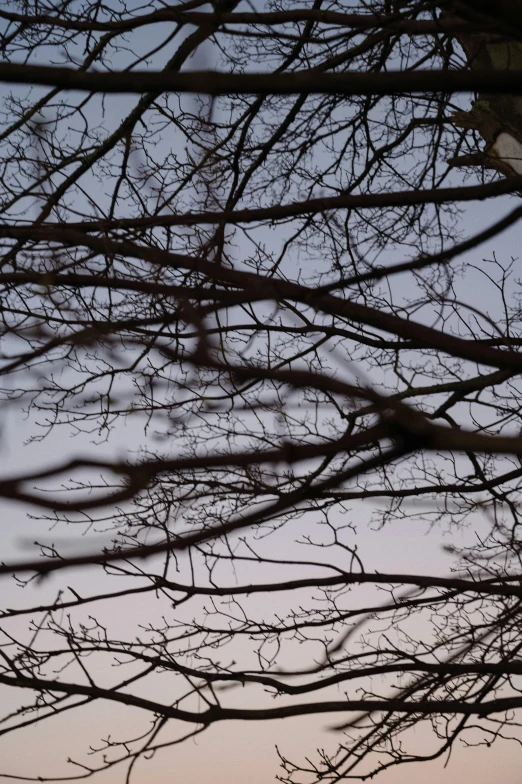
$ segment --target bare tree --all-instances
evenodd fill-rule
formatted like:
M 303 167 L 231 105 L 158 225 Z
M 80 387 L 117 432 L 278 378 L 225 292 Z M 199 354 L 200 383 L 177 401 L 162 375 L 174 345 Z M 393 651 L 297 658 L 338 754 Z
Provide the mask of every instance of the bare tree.
M 145 717 L 139 736 L 102 739 L 92 756 L 71 761 L 71 780 L 122 767 L 129 781 L 137 762 L 229 719 L 255 721 L 316 714 L 333 715 L 332 748 L 296 761 L 280 752 L 284 783 L 365 778 L 396 764 L 438 758 L 458 743 L 482 743 L 517 735 L 522 704 L 521 616 L 522 584 L 519 494 L 522 488 L 520 287 L 513 262 L 481 259 L 480 246 L 522 218 L 522 2 L 274 1 L 270 2 L 96 3 L 15 0 L 2 6 L 1 238 L 2 400 L 6 410 L 29 416 L 35 440 L 59 438 L 59 433 L 95 434 L 98 446 L 79 454 L 65 451 L 26 473 L 6 470 L 0 481 L 0 496 L 38 510 L 43 529 L 89 532 L 74 552 L 43 543 L 38 557 L 21 557 L 0 567 L 5 584 L 13 574 L 21 589 L 2 614 L 0 685 L 21 697 L 0 723 L 1 735 L 96 705 L 124 705 Z M 398 526 L 410 518 L 452 533 L 477 530 L 462 546 L 453 545 L 454 571 L 430 575 L 411 568 L 382 570 L 356 538 L 366 526 Z M 467 236 L 465 202 L 501 197 L 502 215 Z M 116 458 L 109 437 L 126 423 L 141 427 L 142 453 Z M 0 769 L 1 775 L 31 781 L 20 761 Z M 77 587 L 86 567 L 100 584 L 89 592 Z M 413 729 L 430 729 L 429 749 L 419 747 Z M 51 597 L 44 578 L 52 572 L 62 587 Z M 38 781 L 65 777 L 42 769 Z M 129 612 L 138 597 L 147 611 Z

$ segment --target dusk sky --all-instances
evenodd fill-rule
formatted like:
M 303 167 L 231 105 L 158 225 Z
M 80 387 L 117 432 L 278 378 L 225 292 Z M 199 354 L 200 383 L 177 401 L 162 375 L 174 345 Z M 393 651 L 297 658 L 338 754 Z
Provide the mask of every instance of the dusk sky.
M 215 779 L 232 784 L 268 784 L 280 770 L 275 746 L 290 759 L 304 759 L 318 748 L 333 749 L 340 735 L 330 728 L 337 723 L 335 715 L 262 722 L 243 723 L 233 722 L 212 727 L 201 735 L 179 746 L 157 753 L 152 760 L 138 762 L 133 774 L 135 784 L 167 784 L 180 780 L 189 784 L 206 784 Z M 64 763 L 68 756 L 82 761 L 87 745 L 96 745 L 101 737 L 128 737 L 130 729 L 143 730 L 144 720 L 139 711 L 96 703 L 81 711 L 75 711 L 0 739 L 0 772 L 38 776 L 44 770 L 55 775 L 73 775 L 74 771 Z M 359 503 L 352 514 L 359 526 L 356 538 L 362 555 L 376 570 L 448 575 L 452 558 L 441 549 L 444 544 L 461 544 L 480 530 L 485 521 L 477 519 L 476 531 L 442 533 L 437 529 L 429 531 L 424 523 L 402 522 L 379 531 L 370 530 L 360 523 L 371 514 L 370 505 Z M 376 779 L 384 784 L 403 784 L 405 778 L 419 784 L 462 784 L 463 779 L 478 784 L 520 784 L 520 748 L 518 743 L 499 740 L 491 747 L 464 748 L 458 744 L 442 759 L 386 771 Z M 46 460 L 55 461 L 87 451 L 98 454 L 101 448 L 119 456 L 129 454 L 146 441 L 140 425 L 120 427 L 107 444 L 99 444 L 85 436 L 69 437 L 65 431 L 55 433 L 41 443 L 23 444 L 35 428 L 12 408 L 4 424 L 1 443 L 4 465 L 14 472 L 21 467 L 26 471 Z M 28 519 L 23 506 L 3 501 L 1 505 L 2 560 L 20 559 L 38 553 L 32 542 L 56 543 L 75 553 L 106 541 L 103 534 L 88 533 L 83 539 L 78 539 L 76 532 L 62 527 L 53 531 L 48 524 Z M 29 590 L 39 603 L 50 599 L 70 581 L 64 574 L 50 577 L 34 588 L 20 589 L 10 578 L 3 578 L 2 590 L 5 606 L 28 601 Z M 509 197 L 486 203 L 474 202 L 467 208 L 463 226 L 466 234 L 488 224 L 512 208 L 514 200 Z M 471 262 L 496 255 L 500 261 L 518 257 L 520 227 L 515 227 L 466 257 Z M 110 606 L 103 606 L 103 617 L 115 627 L 133 629 L 138 617 L 146 621 L 147 603 L 137 598 L 120 604 L 116 616 Z M 98 570 L 86 569 L 74 574 L 75 591 L 86 594 L 103 587 Z M 121 781 L 123 766 L 98 774 L 100 784 L 114 784 Z M 4 687 L 1 692 L 15 707 L 20 697 Z M 165 674 L 157 696 L 162 698 L 169 675 Z M 426 741 L 422 731 L 416 730 L 419 745 Z M 292 543 L 291 535 L 284 540 L 290 551 Z M 478 285 L 475 302 L 480 303 L 481 291 Z M 23 618 L 14 624 L 18 630 L 24 622 Z
M 334 728 L 346 717 L 333 714 L 260 722 L 223 722 L 182 743 L 160 750 L 150 759 L 138 760 L 130 784 L 270 784 L 280 772 L 277 750 L 289 761 L 315 760 L 317 748 L 333 752 L 344 736 Z M 151 715 L 132 707 L 98 701 L 12 733 L 0 736 L 0 777 L 8 781 L 24 778 L 84 779 L 101 784 L 124 783 L 126 763 L 89 778 L 81 765 L 100 765 L 103 755 L 93 753 L 108 737 L 114 743 L 143 735 L 150 725 Z M 450 576 L 454 557 L 444 547 L 471 544 L 490 524 L 476 512 L 465 530 L 450 530 L 415 520 L 415 505 L 410 506 L 410 517 L 377 529 L 374 512 L 379 509 L 379 503 L 355 501 L 345 521 L 358 529 L 345 534 L 372 571 Z M 26 416 L 15 401 L 6 406 L 0 430 L 0 458 L 5 476 L 56 464 L 82 454 L 125 460 L 137 458 L 142 447 L 156 447 L 154 436 L 144 434 L 145 419 L 138 415 L 119 423 L 106 441 L 103 435 L 58 428 L 40 442 L 30 439 L 46 429 L 45 415 L 40 412 Z M 469 746 L 459 741 L 438 760 L 391 768 L 374 778 L 380 784 L 468 784 L 520 784 L 520 742 L 498 739 L 489 749 L 483 742 L 483 736 L 471 729 L 465 737 Z M 56 546 L 65 554 L 91 553 L 111 544 L 111 526 L 89 526 L 89 518 L 76 526 L 54 525 L 40 518 L 41 509 L 0 499 L 0 561 L 9 562 L 38 557 L 39 545 Z M 101 592 L 111 583 L 100 568 L 87 566 L 82 570 L 68 570 L 22 586 L 12 577 L 1 577 L 2 608 L 44 604 L 55 600 L 59 592 L 67 598 Z M 87 626 L 94 616 L 123 639 L 137 635 L 164 615 L 169 619 L 178 608 L 150 600 L 148 593 L 80 608 L 77 615 Z M 506 264 L 513 259 L 513 283 L 522 277 L 519 258 L 521 223 L 459 259 L 459 264 L 495 258 Z M 519 203 L 518 195 L 468 203 L 459 226 L 463 238 L 487 227 Z M 480 273 L 471 270 L 455 283 L 455 296 L 466 298 L 495 319 L 496 304 Z M 302 556 L 294 541 L 313 527 L 308 519 L 294 521 L 259 545 L 273 548 L 274 558 Z M 168 706 L 176 700 L 177 673 L 165 671 L 153 676 L 146 696 Z M 275 595 L 248 596 L 244 603 L 270 618 L 290 608 L 293 597 Z M 257 705 L 256 698 L 270 706 L 266 693 L 235 684 L 228 694 L 223 688 L 222 702 L 247 707 Z M 105 120 L 110 129 L 118 125 L 123 114 L 139 100 L 134 96 L 114 96 L 104 102 Z M 287 668 L 298 670 L 310 668 L 310 657 L 295 639 L 285 651 Z M 31 693 L 0 686 L 0 700 L 14 711 L 31 700 Z M 224 583 L 247 584 L 257 576 L 256 565 L 240 563 Z M 251 639 L 243 638 L 222 656 L 237 657 L 238 667 L 253 657 Z M 416 749 L 428 754 L 436 748 L 423 725 L 410 730 Z M 38 628 L 30 625 L 29 615 L 5 622 L 14 635 L 26 639 Z M 116 670 L 108 656 L 93 668 L 100 685 L 110 684 Z M 165 24 L 144 32 L 138 46 L 148 50 L 158 35 L 167 36 Z M 164 739 L 166 745 L 192 728 L 170 720 Z M 405 301 L 416 296 L 411 277 L 402 277 L 398 297 Z M 189 62 L 192 70 L 209 67 L 211 51 L 202 50 Z M 370 586 L 360 591 L 371 602 L 384 602 L 387 596 Z M 404 259 L 404 250 L 391 249 L 378 263 L 393 263 Z M 190 574 L 193 565 L 184 551 L 179 557 L 180 575 Z M 348 693 L 346 684 L 329 688 L 329 699 L 341 699 Z M 189 619 L 199 605 L 194 600 L 178 610 Z M 264 579 L 279 579 L 279 566 L 265 567 Z M 266 238 L 267 246 L 282 241 L 276 230 Z M 347 376 L 357 376 L 357 367 L 343 368 Z M 329 553 L 325 548 L 320 565 L 328 564 Z M 63 610 L 59 621 L 67 626 L 67 611 Z M 230 536 L 235 546 L 242 535 L 236 532 Z M 59 677 L 74 679 L 66 670 Z M 417 249 L 411 246 L 410 258 L 416 256 Z M 309 598 L 304 590 L 298 601 Z M 397 676 L 397 687 L 405 686 Z M 38 615 L 40 623 L 48 616 Z

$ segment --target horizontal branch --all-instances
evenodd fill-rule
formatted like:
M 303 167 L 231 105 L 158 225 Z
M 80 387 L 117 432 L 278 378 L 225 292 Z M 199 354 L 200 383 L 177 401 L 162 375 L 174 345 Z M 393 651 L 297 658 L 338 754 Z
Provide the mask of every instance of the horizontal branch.
M 224 683 L 255 684 L 263 685 L 273 689 L 279 694 L 298 695 L 318 691 L 353 680 L 391 674 L 409 675 L 414 674 L 434 675 L 440 678 L 458 678 L 465 675 L 522 675 L 522 662 L 517 661 L 477 662 L 456 663 L 452 661 L 432 662 L 424 662 L 413 655 L 409 661 L 380 664 L 364 664 L 355 667 L 356 656 L 352 659 L 351 668 L 319 679 L 297 684 L 289 683 L 280 679 L 291 676 L 296 677 L 303 676 L 302 672 L 296 671 L 292 673 L 280 672 L 261 674 L 250 671 L 215 671 L 198 669 L 181 664 L 173 657 L 166 657 L 122 649 L 111 645 L 91 650 L 126 656 L 132 659 L 150 664 L 159 670 L 166 669 L 212 684 Z
M 288 73 L 227 73 L 208 71 L 173 72 L 165 71 L 88 72 L 67 68 L 42 65 L 28 65 L 0 62 L 0 82 L 47 86 L 68 90 L 108 93 L 134 93 L 155 92 L 194 93 L 210 95 L 284 95 L 307 94 L 361 96 L 375 95 L 380 96 L 404 94 L 431 93 L 487 92 L 493 94 L 522 94 L 522 70 L 478 70 L 474 71 L 454 70 L 325 73 L 311 70 Z
M 325 313 L 346 319 L 390 333 L 410 342 L 410 348 L 423 348 L 443 351 L 453 356 L 501 369 L 522 371 L 522 354 L 511 350 L 501 350 L 448 334 L 414 321 L 346 299 L 328 294 L 320 295 L 306 287 L 290 281 L 271 279 L 246 271 L 232 269 L 217 265 L 204 259 L 170 252 L 157 248 L 144 247 L 128 241 L 120 241 L 95 237 L 57 225 L 52 226 L 0 227 L 0 237 L 5 236 L 62 243 L 66 246 L 84 246 L 102 254 L 111 253 L 135 258 L 172 268 L 185 269 L 207 275 L 210 280 L 240 287 L 247 291 L 252 301 L 267 299 L 288 299 L 303 303 Z M 311 374 L 306 384 L 313 386 L 326 383 L 330 391 L 335 391 L 333 379 L 321 381 L 318 374 Z M 252 378 L 261 373 L 260 368 L 234 368 L 235 373 L 249 372 Z M 279 380 L 302 384 L 303 376 L 292 372 L 292 376 L 284 379 L 280 373 Z M 338 387 L 339 393 L 361 395 L 361 390 L 355 391 L 344 385 L 343 391 Z M 53 274 L 42 276 L 43 285 L 53 285 Z M 227 366 L 224 370 L 231 372 L 231 368 Z
M 388 465 L 405 452 L 403 445 L 398 445 L 386 451 L 379 452 L 364 461 L 360 460 L 355 461 L 344 470 L 330 475 L 314 485 L 306 484 L 288 492 L 280 494 L 272 504 L 260 510 L 232 515 L 229 519 L 217 526 L 202 527 L 191 533 L 179 534 L 174 538 L 154 544 L 120 548 L 64 558 L 59 557 L 4 564 L 0 564 L 0 575 L 31 571 L 41 575 L 73 566 L 84 566 L 90 564 L 105 564 L 132 558 L 148 558 L 153 555 L 174 551 L 187 550 L 191 547 L 262 523 L 297 507 L 304 502 L 315 498 L 318 494 L 354 478 L 370 470 Z M 15 500 L 39 503 L 39 499 L 16 492 L 14 483 L 0 483 L 0 495 L 3 494 L 2 485 L 7 485 L 10 494 L 6 496 Z M 146 487 L 151 478 L 147 471 L 141 471 L 145 464 L 134 466 L 142 487 Z M 75 510 L 94 507 L 91 501 L 84 503 L 69 504 L 67 508 Z M 118 495 L 114 494 L 97 502 L 94 506 L 106 505 L 118 499 Z M 129 481 L 130 488 L 124 492 L 126 500 L 134 497 L 137 491 Z M 281 460 L 288 459 L 288 451 L 286 457 L 283 451 Z M 259 452 L 252 462 L 259 462 Z M 377 431 L 383 425 L 377 425 L 373 430 Z M 221 454 L 220 458 L 226 460 L 226 456 Z M 76 461 L 77 465 L 81 465 L 83 461 Z M 52 468 L 47 474 L 52 475 Z M 228 464 L 232 464 L 229 457 Z
M 464 579 L 456 577 L 443 578 L 438 576 L 377 573 L 351 573 L 341 572 L 327 577 L 303 578 L 281 582 L 263 583 L 229 586 L 208 586 L 181 584 L 159 576 L 149 575 L 150 584 L 141 587 L 86 596 L 78 596 L 72 600 L 64 601 L 60 599 L 48 604 L 17 609 L 9 608 L 0 612 L 0 618 L 17 617 L 21 615 L 49 612 L 71 608 L 107 600 L 116 600 L 130 595 L 148 593 L 152 591 L 165 590 L 182 593 L 185 597 L 200 596 L 226 597 L 231 596 L 275 593 L 300 590 L 304 588 L 321 588 L 363 584 L 380 585 L 415 586 L 426 590 L 439 588 L 453 595 L 467 593 L 495 596 L 511 596 L 522 597 L 522 575 L 483 579 Z M 511 587 L 509 583 L 517 583 L 516 587 Z
M 272 223 L 276 221 L 318 214 L 339 209 L 358 210 L 362 209 L 402 207 L 447 203 L 477 201 L 504 195 L 515 194 L 522 190 L 522 175 L 514 175 L 498 180 L 478 185 L 362 194 L 345 193 L 334 196 L 314 198 L 285 204 L 277 204 L 261 207 L 230 210 L 181 213 L 172 213 L 148 217 L 107 220 L 103 219 L 68 223 L 66 228 L 88 232 L 114 230 L 155 228 L 174 226 L 240 224 L 265 221 Z M 2 226 L 0 236 L 15 236 L 15 234 L 7 234 L 8 227 Z M 61 224 L 45 224 L 48 226 L 61 228 Z M 20 226 L 20 230 L 26 227 Z
M 262 721 L 317 714 L 359 712 L 372 713 L 376 712 L 399 713 L 414 715 L 467 715 L 488 716 L 492 714 L 522 708 L 522 696 L 500 698 L 482 702 L 467 703 L 463 700 L 422 700 L 417 702 L 397 699 L 337 700 L 285 705 L 271 708 L 247 709 L 224 708 L 216 705 L 199 712 L 184 710 L 131 694 L 95 686 L 29 677 L 0 675 L 0 684 L 13 687 L 55 693 L 64 693 L 70 695 L 83 695 L 96 699 L 100 699 L 142 709 L 164 717 L 191 723 L 210 725 L 217 722 L 233 720 L 248 721 Z
M 35 14 L 19 13 L 0 8 L 0 19 L 25 25 L 36 25 L 69 30 L 91 32 L 127 32 L 148 25 L 168 22 L 204 26 L 214 25 L 277 26 L 306 22 L 352 29 L 360 31 L 378 29 L 384 29 L 391 34 L 424 35 L 445 33 L 452 34 L 486 31 L 490 32 L 492 28 L 503 29 L 499 20 L 490 20 L 486 22 L 439 18 L 435 20 L 402 18 L 401 14 L 368 14 L 346 13 L 316 8 L 299 8 L 288 10 L 261 12 L 207 12 L 182 10 L 171 6 L 157 9 L 147 14 L 140 14 L 123 18 L 103 20 L 97 19 L 83 19 L 72 15 L 68 17 L 48 14 Z
M 134 465 L 79 459 L 30 475 L 0 482 L 0 496 L 16 500 L 59 509 L 90 509 L 131 499 L 155 477 L 190 466 L 207 468 L 258 464 L 282 461 L 293 463 L 322 455 L 335 455 L 355 447 L 365 447 L 384 439 L 394 442 L 393 448 L 331 475 L 315 485 L 307 485 L 280 495 L 274 503 L 259 511 L 236 515 L 216 527 L 203 528 L 190 534 L 178 535 L 175 539 L 150 545 L 137 546 L 62 558 L 39 559 L 0 565 L 0 575 L 31 571 L 42 574 L 71 567 L 136 558 L 145 558 L 169 551 L 180 551 L 227 534 L 259 524 L 307 501 L 321 497 L 324 492 L 341 486 L 345 482 L 370 470 L 390 463 L 398 457 L 418 450 L 464 452 L 480 452 L 488 454 L 511 454 L 522 458 L 522 438 L 509 436 L 491 436 L 471 431 L 457 430 L 434 425 L 417 412 L 396 402 L 394 414 L 387 415 L 375 426 L 355 435 L 346 435 L 332 443 L 304 445 L 285 444 L 281 449 L 168 460 L 152 461 Z M 59 504 L 24 492 L 18 487 L 25 482 L 56 476 L 78 467 L 112 470 L 127 477 L 127 482 L 122 490 L 100 498 Z

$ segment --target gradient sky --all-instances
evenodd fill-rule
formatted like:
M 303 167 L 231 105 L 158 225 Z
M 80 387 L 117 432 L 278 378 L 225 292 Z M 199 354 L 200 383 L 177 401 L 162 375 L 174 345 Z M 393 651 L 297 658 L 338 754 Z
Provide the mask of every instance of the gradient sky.
M 290 758 L 302 759 L 319 747 L 334 749 L 339 736 L 327 728 L 336 722 L 327 716 L 260 723 L 240 724 L 236 722 L 213 727 L 198 738 L 137 764 L 133 784 L 268 784 L 278 772 L 276 745 Z M 65 757 L 82 754 L 89 742 L 95 744 L 103 733 L 123 738 L 134 728 L 142 727 L 138 715 L 129 709 L 95 704 L 79 712 L 73 712 L 0 739 L 0 772 L 30 775 L 65 775 Z M 522 750 L 518 744 L 498 741 L 493 748 L 454 749 L 450 758 L 420 765 L 403 766 L 386 772 L 377 778 L 378 784 L 401 784 L 410 780 L 419 784 L 460 784 L 464 781 L 474 784 L 519 784 Z M 9 410 L 0 433 L 0 456 L 5 472 L 23 470 L 87 450 L 109 450 L 126 456 L 145 440 L 138 425 L 118 429 L 108 446 L 94 445 L 86 438 L 71 439 L 65 431 L 58 432 L 40 444 L 23 445 L 34 427 L 14 411 Z M 412 521 L 378 531 L 362 531 L 358 538 L 359 547 L 375 553 L 371 568 L 447 574 L 450 561 L 441 546 L 448 538 Z M 50 542 L 61 540 L 65 532 L 52 533 L 39 522 L 27 518 L 27 510 L 15 504 L 0 502 L 0 548 L 2 560 L 27 557 L 34 551 L 30 543 L 36 538 Z M 470 204 L 463 223 L 467 234 L 480 229 L 513 206 L 513 198 L 505 197 L 492 202 Z M 499 260 L 507 261 L 519 252 L 522 227 L 517 226 L 467 256 L 471 260 L 490 258 L 495 251 Z M 25 589 L 24 598 L 32 591 L 42 600 L 55 594 L 58 586 L 68 582 L 65 578 L 52 577 L 39 587 Z M 22 590 L 5 578 L 1 585 L 3 606 L 18 599 Z M 96 784 L 110 784 L 124 781 L 124 766 L 97 776 Z M 75 579 L 75 586 L 92 587 L 93 578 L 99 580 L 97 570 L 87 570 Z M 141 608 L 135 604 L 128 605 L 128 623 L 133 626 Z M 473 300 L 478 307 L 488 304 L 485 294 L 478 285 Z M 0 697 L 10 702 L 15 697 L 3 688 Z M 361 505 L 359 511 L 362 520 L 369 511 Z M 127 620 L 120 616 L 112 621 L 125 624 Z M 419 731 L 419 746 L 426 741 Z M 448 539 L 453 542 L 459 534 L 453 533 Z M 92 545 L 94 538 L 87 538 L 86 543 Z
M 327 716 L 240 725 L 236 722 L 213 727 L 197 738 L 138 764 L 133 775 L 134 784 L 168 784 L 179 781 L 185 784 L 206 784 L 215 779 L 231 784 L 268 784 L 279 771 L 276 744 L 291 759 L 302 759 L 319 747 L 334 750 L 339 734 L 328 729 L 336 722 Z M 134 728 L 143 728 L 139 713 L 125 708 L 97 705 L 81 712 L 72 712 L 0 740 L 0 771 L 38 776 L 45 772 L 57 775 L 70 775 L 71 769 L 64 765 L 66 756 L 81 758 L 88 743 L 94 744 L 105 734 L 123 738 Z M 388 770 L 376 779 L 383 784 L 402 784 L 406 778 L 421 784 L 462 784 L 463 779 L 479 784 L 501 781 L 505 784 L 520 784 L 520 745 L 500 740 L 491 749 L 455 747 L 449 759 Z M 447 574 L 451 559 L 441 550 L 444 542 L 462 543 L 467 534 L 454 532 L 449 537 L 411 521 L 390 526 L 381 531 L 362 530 L 356 539 L 362 552 L 372 552 L 371 566 L 375 569 Z M 0 443 L 2 464 L 12 470 L 25 469 L 86 450 L 108 449 L 116 455 L 128 454 L 145 441 L 140 428 L 129 426 L 119 429 L 108 446 L 94 445 L 84 438 L 70 438 L 63 430 L 43 442 L 23 446 L 33 427 L 11 411 L 4 426 Z M 58 534 L 39 522 L 27 519 L 25 508 L 3 501 L 0 505 L 0 543 L 3 561 L 15 556 L 26 557 L 36 550 L 29 544 L 36 538 L 50 543 L 64 540 L 64 528 Z M 501 262 L 515 257 L 519 247 L 521 227 L 515 227 L 468 256 L 470 261 L 491 258 L 494 251 Z M 514 200 L 507 197 L 492 202 L 471 204 L 466 212 L 465 228 L 470 232 L 486 225 L 512 206 Z M 37 588 L 39 601 L 55 595 L 57 588 L 68 582 L 67 578 L 54 576 Z M 98 571 L 89 569 L 74 578 L 75 589 L 92 590 L 92 579 L 99 581 Z M 123 781 L 124 766 L 98 775 L 99 784 Z M 15 602 L 22 592 L 10 580 L 3 580 L 2 597 Z M 128 603 L 128 624 L 133 627 L 140 612 L 139 603 Z M 484 292 L 477 288 L 473 301 L 480 307 L 484 302 Z M 95 540 L 90 536 L 79 545 L 90 548 Z M 120 615 L 111 621 L 126 625 L 126 619 Z M 370 511 L 360 504 L 361 519 Z M 76 551 L 79 544 L 71 533 L 71 543 Z M 24 604 L 28 599 L 29 589 L 24 589 Z M 6 700 L 15 697 L 3 690 Z M 423 743 L 423 733 L 419 732 L 419 744 Z

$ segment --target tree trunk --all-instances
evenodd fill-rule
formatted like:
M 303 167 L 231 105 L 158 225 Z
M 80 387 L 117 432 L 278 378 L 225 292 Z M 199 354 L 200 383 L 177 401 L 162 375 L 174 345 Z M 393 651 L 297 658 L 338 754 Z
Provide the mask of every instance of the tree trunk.
M 486 17 L 491 23 L 492 33 L 471 33 L 458 35 L 458 39 L 466 54 L 470 68 L 478 70 L 501 70 L 522 69 L 522 0 L 477 0 L 455 0 L 443 12 L 446 17 L 465 19 L 471 22 L 483 22 Z M 506 175 L 522 174 L 522 96 L 512 95 L 495 95 L 480 93 L 469 112 L 457 112 L 452 116 L 456 126 L 478 130 L 485 142 L 484 150 L 478 153 L 452 159 L 453 165 L 480 165 L 500 171 Z

